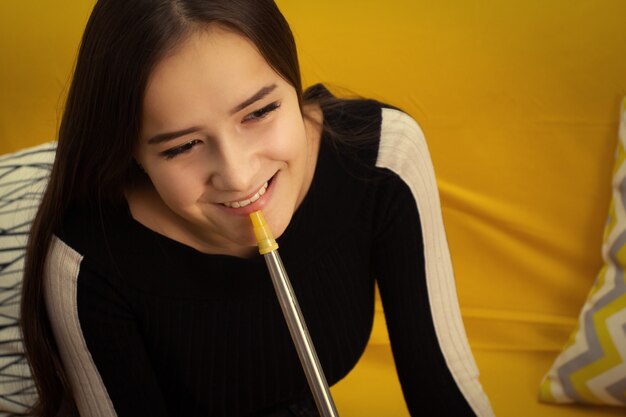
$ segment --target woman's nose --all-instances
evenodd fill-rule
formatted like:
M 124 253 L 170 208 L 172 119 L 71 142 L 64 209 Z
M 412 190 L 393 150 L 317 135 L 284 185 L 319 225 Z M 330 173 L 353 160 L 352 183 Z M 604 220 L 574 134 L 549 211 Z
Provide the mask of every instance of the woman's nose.
M 252 183 L 257 180 L 255 176 L 257 168 L 254 156 L 254 151 L 249 144 L 237 144 L 234 140 L 230 143 L 226 143 L 219 146 L 218 151 L 213 159 L 213 165 L 209 181 L 214 188 L 223 191 L 235 191 L 246 192 L 256 185 Z

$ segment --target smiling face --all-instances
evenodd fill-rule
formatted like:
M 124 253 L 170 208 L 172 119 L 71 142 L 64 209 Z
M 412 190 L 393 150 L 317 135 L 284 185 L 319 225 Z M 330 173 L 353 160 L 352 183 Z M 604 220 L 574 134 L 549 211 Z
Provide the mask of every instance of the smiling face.
M 140 137 L 134 155 L 150 179 L 150 185 L 127 192 L 129 204 L 134 217 L 149 228 L 204 252 L 246 256 L 252 253 L 256 244 L 249 218 L 251 211 L 261 210 L 276 238 L 282 234 L 309 188 L 314 171 L 319 133 L 304 122 L 295 89 L 273 70 L 247 38 L 218 26 L 211 26 L 192 35 L 157 65 L 150 77 L 146 88 Z

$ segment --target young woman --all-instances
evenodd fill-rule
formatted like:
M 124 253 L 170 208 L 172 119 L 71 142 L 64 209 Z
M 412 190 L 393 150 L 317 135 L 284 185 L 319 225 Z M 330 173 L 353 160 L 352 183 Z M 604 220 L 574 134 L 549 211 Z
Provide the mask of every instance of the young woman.
M 438 216 L 421 221 L 417 210 L 420 192 L 435 183 L 414 169 L 422 138 L 416 123 L 403 112 L 370 100 L 339 100 L 319 84 L 302 93 L 296 50 L 290 28 L 271 0 L 102 0 L 97 3 L 86 27 L 59 134 L 57 157 L 29 241 L 22 303 L 22 325 L 28 356 L 39 393 L 34 415 L 129 416 L 316 416 L 305 377 L 255 241 L 248 214 L 261 209 L 279 245 L 329 384 L 337 382 L 353 369 L 365 347 L 372 327 L 375 281 L 380 288 L 399 378 L 412 416 L 490 416 L 490 407 L 481 389 L 460 320 L 445 250 L 429 255 L 431 222 L 438 228 Z

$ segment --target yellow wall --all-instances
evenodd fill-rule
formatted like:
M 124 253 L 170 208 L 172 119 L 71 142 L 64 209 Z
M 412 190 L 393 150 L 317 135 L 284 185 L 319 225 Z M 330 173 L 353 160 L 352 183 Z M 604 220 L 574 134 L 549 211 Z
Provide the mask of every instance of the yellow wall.
M 0 6 L 0 153 L 16 150 L 22 147 L 40 143 L 56 138 L 56 132 L 62 109 L 63 101 L 62 97 L 67 88 L 82 31 L 94 2 L 90 1 L 62 0 L 49 1 L 45 0 L 22 1 L 18 0 L 2 0 Z

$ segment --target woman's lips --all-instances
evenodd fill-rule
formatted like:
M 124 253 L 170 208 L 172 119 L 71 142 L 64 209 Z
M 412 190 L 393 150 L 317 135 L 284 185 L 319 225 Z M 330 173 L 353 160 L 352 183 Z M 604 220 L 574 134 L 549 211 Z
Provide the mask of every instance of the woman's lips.
M 258 192 L 259 196 L 255 201 L 251 201 L 256 194 L 249 198 L 250 203 L 243 206 L 235 207 L 239 202 L 231 202 L 219 204 L 217 205 L 230 214 L 243 215 L 247 216 L 252 212 L 263 209 L 268 204 L 274 189 L 275 184 L 277 180 L 278 173 L 267 181 L 267 187 L 261 187 Z
M 250 197 L 239 201 L 235 201 L 223 203 L 226 207 L 235 208 L 239 208 L 244 207 L 258 200 L 265 192 L 269 184 L 266 181 L 257 192 Z

